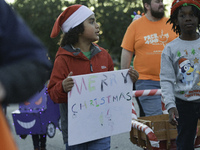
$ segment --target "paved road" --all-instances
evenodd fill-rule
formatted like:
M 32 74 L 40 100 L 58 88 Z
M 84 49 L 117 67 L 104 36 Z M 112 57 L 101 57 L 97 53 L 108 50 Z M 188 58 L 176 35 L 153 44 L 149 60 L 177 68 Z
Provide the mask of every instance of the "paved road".
M 16 135 L 15 131 L 11 114 L 14 111 L 18 109 L 18 105 L 10 105 L 7 109 L 7 117 L 10 124 L 13 135 L 17 144 L 19 148 L 19 150 L 33 150 L 33 146 L 31 137 L 29 134 L 25 140 L 21 139 L 20 138 L 18 135 Z M 111 150 L 143 150 L 143 149 L 131 143 L 129 139 L 129 133 L 124 133 L 122 134 L 116 135 L 111 137 Z M 55 138 L 51 138 L 47 137 L 47 150 L 65 150 L 65 145 L 63 144 L 62 135 L 59 129 L 56 129 L 56 133 L 54 137 Z M 133 101 L 135 104 L 135 108 L 138 115 L 138 107 L 134 100 Z M 196 149 L 194 150 L 200 150 L 200 148 Z
M 18 109 L 18 105 L 9 105 L 7 109 L 7 117 L 10 124 L 13 135 L 17 144 L 19 148 L 19 150 L 33 150 L 33 146 L 31 137 L 29 134 L 25 140 L 20 138 L 18 135 L 16 135 L 14 127 L 11 113 L 16 110 Z M 142 149 L 131 143 L 129 139 L 129 132 L 117 135 L 111 137 L 111 150 L 142 150 Z M 59 129 L 56 129 L 56 133 L 54 137 L 55 138 L 51 138 L 47 137 L 47 150 L 65 150 L 65 145 L 63 144 L 62 135 Z M 136 109 L 137 110 L 138 110 L 137 106 Z

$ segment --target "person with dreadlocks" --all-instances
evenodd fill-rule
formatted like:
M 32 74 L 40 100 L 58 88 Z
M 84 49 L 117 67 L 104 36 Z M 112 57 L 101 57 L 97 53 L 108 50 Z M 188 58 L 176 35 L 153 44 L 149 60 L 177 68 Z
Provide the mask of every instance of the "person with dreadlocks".
M 162 53 L 161 58 L 161 69 L 160 73 L 161 85 L 162 96 L 165 102 L 165 106 L 169 113 L 169 120 L 172 125 L 177 125 L 178 135 L 176 140 L 177 148 L 179 150 L 193 150 L 196 133 L 198 119 L 200 119 L 200 65 L 199 61 L 200 57 L 200 39 L 199 35 L 200 17 L 200 0 L 174 0 L 172 4 L 170 17 L 167 23 L 172 24 L 172 28 L 175 32 L 179 34 L 179 37 L 167 44 Z

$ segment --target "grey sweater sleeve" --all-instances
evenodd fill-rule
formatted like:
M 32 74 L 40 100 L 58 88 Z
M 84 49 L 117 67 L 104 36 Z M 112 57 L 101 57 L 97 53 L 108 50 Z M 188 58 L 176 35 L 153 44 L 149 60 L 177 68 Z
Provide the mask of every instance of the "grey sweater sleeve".
M 176 107 L 175 103 L 174 90 L 174 84 L 176 84 L 175 79 L 176 79 L 173 64 L 172 57 L 170 55 L 170 48 L 166 46 L 162 53 L 161 58 L 161 63 L 160 80 L 162 96 L 163 97 L 166 109 L 168 110 L 173 107 Z

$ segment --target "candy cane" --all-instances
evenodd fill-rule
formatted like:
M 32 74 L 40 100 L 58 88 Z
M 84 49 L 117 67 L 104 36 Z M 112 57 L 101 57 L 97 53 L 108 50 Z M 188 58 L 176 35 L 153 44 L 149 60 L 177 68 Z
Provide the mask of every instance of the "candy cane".
M 134 97 L 147 96 L 160 95 L 161 95 L 161 89 L 150 89 L 148 90 L 137 90 L 132 92 L 133 96 Z
M 141 130 L 139 131 L 145 132 L 145 133 L 147 136 L 149 140 L 152 147 L 160 148 L 158 147 L 160 147 L 159 144 L 159 140 L 158 142 L 157 138 L 154 133 L 152 129 L 146 125 L 135 120 L 132 120 L 132 127 L 138 129 L 136 130 Z
M 133 101 L 132 103 L 132 119 L 137 119 L 137 115 L 134 105 Z
M 134 105 L 134 103 L 132 103 L 132 124 L 133 128 L 136 128 L 138 130 L 145 132 L 145 133 L 147 136 L 149 140 L 152 147 L 157 147 L 157 148 L 161 147 L 159 146 L 159 142 L 156 137 L 156 136 L 151 128 L 146 125 L 135 120 L 136 118 L 137 120 L 137 116 L 136 111 Z M 152 89 L 150 90 L 140 90 L 134 91 L 132 92 L 133 96 L 133 97 L 146 96 L 161 95 L 161 89 Z
M 132 96 L 134 97 L 147 96 L 161 95 L 161 89 L 151 89 L 147 90 L 136 90 L 132 92 Z M 132 119 L 137 119 L 137 115 L 135 110 L 134 103 L 132 103 Z M 168 113 L 164 106 L 164 104 L 162 101 L 162 106 L 163 114 L 167 114 Z

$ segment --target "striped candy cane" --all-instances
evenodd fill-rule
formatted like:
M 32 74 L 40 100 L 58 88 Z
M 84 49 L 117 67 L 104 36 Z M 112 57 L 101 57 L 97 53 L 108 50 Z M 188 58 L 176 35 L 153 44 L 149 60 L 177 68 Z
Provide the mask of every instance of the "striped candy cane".
M 147 96 L 160 95 L 161 95 L 161 89 L 150 89 L 148 90 L 137 90 L 132 92 L 133 96 L 134 97 Z
M 132 92 L 132 96 L 134 97 L 147 96 L 161 95 L 161 89 L 150 89 L 146 90 L 137 90 Z M 162 106 L 163 114 L 168 114 L 167 110 L 166 110 L 163 102 L 162 101 Z M 134 105 L 134 103 L 132 107 L 133 109 Z M 132 111 L 135 111 L 135 109 L 133 110 L 132 108 Z
M 132 103 L 132 124 L 133 128 L 137 128 L 136 129 L 141 131 L 145 133 L 147 136 L 149 140 L 152 147 L 160 148 L 159 147 L 159 142 L 156 137 L 156 136 L 151 128 L 146 125 L 135 120 L 136 118 L 137 120 L 137 116 L 136 111 L 134 105 L 134 103 Z M 161 89 L 152 89 L 150 90 L 141 90 L 133 91 L 132 93 L 134 98 L 135 97 L 146 96 L 161 95 Z
M 147 90 L 137 90 L 132 92 L 132 96 L 135 97 L 146 96 L 161 95 L 161 89 L 151 89 Z M 134 103 L 132 103 L 132 119 L 137 119 L 137 114 L 135 110 Z M 164 104 L 162 101 L 162 109 L 164 114 L 168 113 L 167 112 L 164 106 Z
M 137 115 L 134 105 L 133 101 L 132 103 L 132 119 L 137 119 Z
M 145 133 L 147 136 L 149 140 L 152 147 L 160 148 L 158 147 L 160 147 L 159 144 L 159 140 L 158 142 L 157 138 L 154 133 L 152 129 L 146 125 L 135 120 L 132 120 L 132 127 L 138 129 L 136 130 L 141 130 L 139 131 L 145 132 Z

